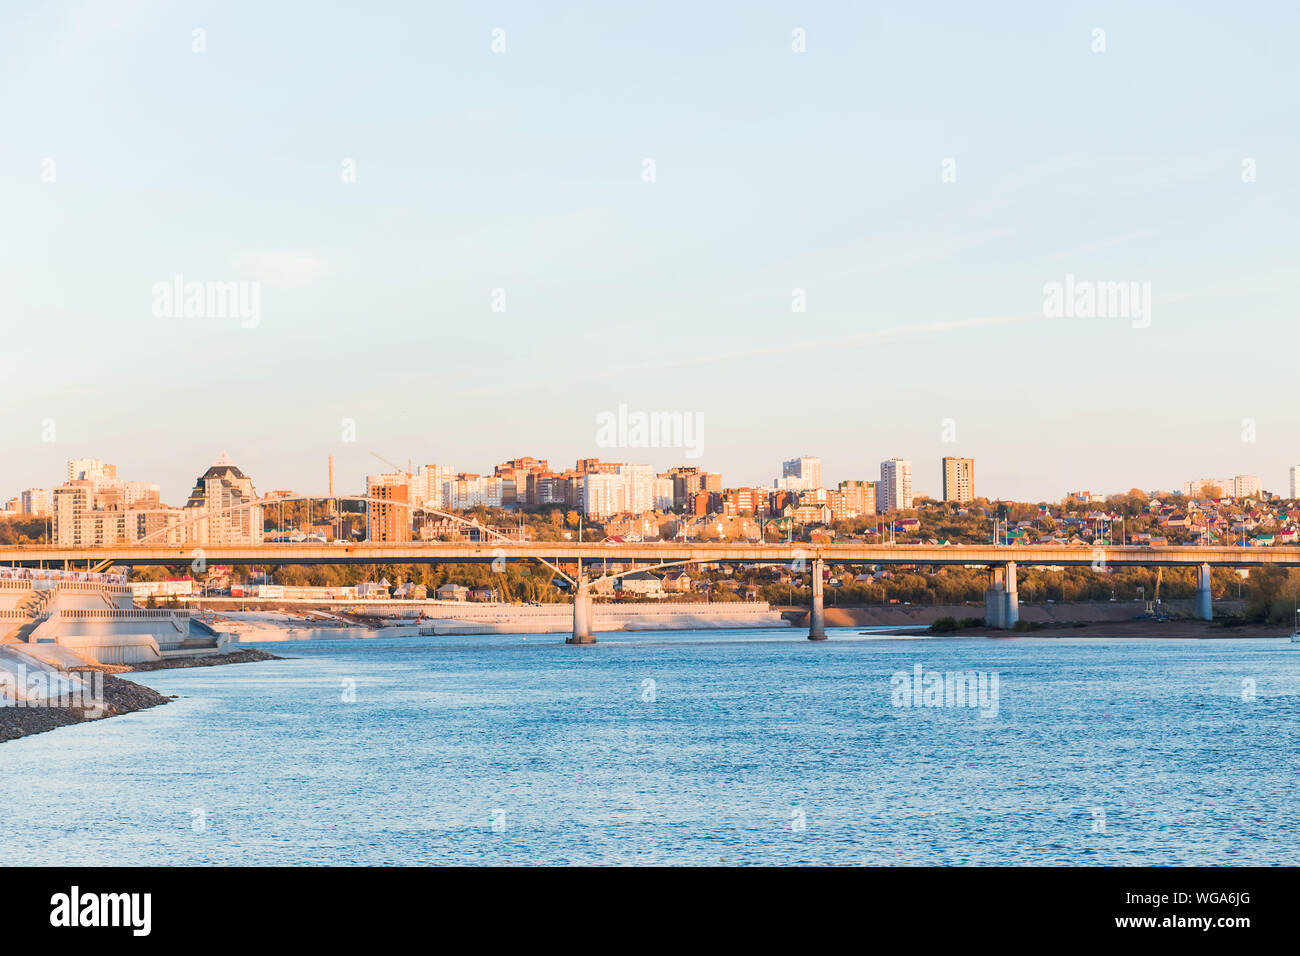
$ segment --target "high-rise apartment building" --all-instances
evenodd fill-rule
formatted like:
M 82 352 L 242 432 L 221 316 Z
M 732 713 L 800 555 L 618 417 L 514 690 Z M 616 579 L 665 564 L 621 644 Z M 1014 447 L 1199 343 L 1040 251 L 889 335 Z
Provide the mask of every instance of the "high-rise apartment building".
M 1294 465 L 1289 468 L 1289 497 L 1293 500 L 1299 497 L 1297 489 L 1300 482 L 1300 465 Z
M 411 540 L 412 521 L 410 475 L 400 472 L 366 476 L 366 496 L 372 500 L 367 503 L 367 540 L 374 542 L 405 542 Z
M 444 483 L 455 478 L 455 470 L 451 466 L 427 464 L 418 467 L 417 472 L 411 476 L 409 484 L 412 504 L 435 509 L 443 509 L 445 505 L 444 492 Z
M 887 513 L 891 511 L 910 509 L 912 505 L 912 461 L 898 458 L 881 461 L 881 476 L 877 491 L 877 508 L 880 513 Z
M 774 481 L 774 487 L 781 490 L 794 491 L 807 491 L 822 488 L 822 470 L 820 457 L 803 456 L 782 462 L 782 476 Z
M 547 472 L 531 472 L 527 475 L 525 491 L 525 502 L 531 506 L 539 506 L 571 503 L 571 497 L 576 498 L 572 493 L 573 480 L 578 477 L 575 471 L 562 474 Z
M 659 476 L 673 481 L 673 508 L 686 507 L 700 493 L 718 494 L 722 490 L 720 473 L 705 472 L 694 466 L 677 466 Z
M 69 481 L 53 491 L 53 515 L 55 544 L 62 546 L 84 546 L 83 519 L 92 511 L 93 485 L 91 481 L 78 479 Z
M 23 514 L 34 516 L 47 516 L 50 511 L 50 497 L 47 489 L 31 488 L 21 492 L 21 510 Z
M 672 478 L 657 476 L 649 464 L 619 464 L 613 473 L 602 471 L 588 471 L 583 477 L 583 500 L 581 506 L 586 517 L 598 519 L 621 513 L 639 514 L 651 511 L 667 511 L 672 509 L 674 489 Z
M 459 473 L 443 482 L 442 498 L 444 507 L 448 510 L 466 510 L 486 504 L 486 492 L 483 476 L 469 473 Z
M 1219 494 L 1215 497 L 1230 497 L 1234 495 L 1234 479 L 1204 478 L 1193 481 L 1183 483 L 1183 494 L 1189 497 L 1197 498 L 1206 496 L 1207 492 L 1217 489 Z
M 95 505 L 97 497 L 92 479 L 78 479 L 53 489 L 52 501 L 54 544 L 70 547 L 90 547 L 145 542 L 155 544 L 180 544 L 196 540 L 191 529 L 185 526 L 185 510 L 165 507 L 99 508 Z
M 762 516 L 769 513 L 769 490 L 764 488 L 745 487 L 741 488 L 729 489 L 721 493 L 721 509 L 723 514 L 729 516 L 750 514 L 756 516 Z
M 70 459 L 67 464 L 67 481 L 88 480 L 95 484 L 104 479 L 117 479 L 116 466 L 109 464 L 105 464 L 101 459 L 87 458 Z
M 67 464 L 68 483 L 86 481 L 91 489 L 91 509 L 110 511 L 128 509 L 162 509 L 159 486 L 154 483 L 143 481 L 123 481 L 118 477 L 116 466 L 93 458 L 70 459 Z
M 160 487 L 155 483 L 142 481 L 127 481 L 122 483 L 124 506 L 128 508 L 139 507 L 161 507 Z
M 942 460 L 942 492 L 944 501 L 963 503 L 974 501 L 974 459 L 945 456 Z
M 1262 492 L 1262 483 L 1259 475 L 1238 475 L 1233 479 L 1232 493 L 1235 498 L 1259 498 Z
M 596 458 L 580 459 L 576 462 L 574 470 L 582 475 L 593 473 L 613 474 L 621 467 L 621 463 L 611 462 L 603 462 Z
M 1183 483 L 1183 495 L 1195 498 L 1204 497 L 1214 489 L 1218 489 L 1218 497 L 1247 498 L 1256 498 L 1262 494 L 1262 483 L 1258 475 L 1238 475 L 1230 479 L 1205 478 Z
M 877 510 L 877 483 L 869 481 L 851 480 L 839 482 L 838 489 L 843 497 L 843 504 L 844 514 L 838 517 L 874 515 Z
M 860 513 L 856 510 L 856 505 L 852 503 L 849 496 L 838 490 L 827 490 L 824 503 L 830 508 L 832 521 L 838 521 L 851 520 L 859 517 Z
M 260 544 L 263 539 L 263 513 L 251 480 L 223 453 L 196 482 L 184 507 L 190 540 L 199 544 Z

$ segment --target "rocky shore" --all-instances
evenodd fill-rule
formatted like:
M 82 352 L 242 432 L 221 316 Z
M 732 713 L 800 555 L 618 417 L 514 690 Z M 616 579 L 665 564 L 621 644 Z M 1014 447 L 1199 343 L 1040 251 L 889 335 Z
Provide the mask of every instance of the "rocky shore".
M 122 670 L 139 672 L 183 668 L 204 667 L 285 659 L 278 656 L 258 649 L 248 648 L 225 654 L 185 658 L 177 658 L 131 665 Z
M 132 665 L 104 665 L 70 669 L 67 674 L 87 680 L 103 680 L 103 708 L 93 707 L 32 707 L 0 706 L 0 742 L 48 731 L 73 724 L 125 714 L 165 704 L 171 699 L 151 689 L 115 675 L 135 671 L 149 671 L 176 668 L 203 667 L 283 659 L 258 649 L 244 649 L 233 653 L 193 658 L 182 658 Z
M 100 668 L 88 668 L 69 671 L 72 676 L 103 681 L 103 710 L 96 707 L 0 707 L 0 742 L 47 731 L 73 724 L 110 717 L 158 706 L 167 703 L 169 698 L 151 689 L 102 671 L 97 678 L 93 673 Z

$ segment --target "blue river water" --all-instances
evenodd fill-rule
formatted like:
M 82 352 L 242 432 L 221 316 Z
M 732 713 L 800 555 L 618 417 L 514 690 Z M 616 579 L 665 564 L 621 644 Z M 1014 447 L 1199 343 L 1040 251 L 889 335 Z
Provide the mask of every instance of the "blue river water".
M 1282 640 L 932 639 L 865 636 L 857 629 L 839 629 L 823 644 L 808 643 L 797 630 L 603 634 L 595 647 L 566 647 L 560 635 L 325 640 L 265 645 L 289 660 L 131 675 L 177 700 L 158 708 L 0 744 L 1 864 L 135 865 L 140 864 L 1300 864 L 1300 647 Z M 958 672 L 997 676 L 995 711 L 900 692 L 894 674 L 916 675 Z

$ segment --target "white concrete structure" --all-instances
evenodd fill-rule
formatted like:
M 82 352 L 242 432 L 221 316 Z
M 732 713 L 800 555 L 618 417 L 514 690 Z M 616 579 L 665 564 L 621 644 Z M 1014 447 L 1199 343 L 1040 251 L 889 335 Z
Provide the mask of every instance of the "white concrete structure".
M 912 464 L 910 460 L 894 458 L 881 462 L 881 481 L 877 487 L 877 509 L 880 514 L 896 510 L 903 510 L 911 508 L 913 503 L 912 480 Z
M 620 464 L 614 473 L 600 473 L 590 472 L 583 476 L 583 510 L 586 517 L 599 519 L 622 513 L 639 514 L 656 510 L 671 510 L 673 496 L 673 482 L 671 478 L 659 478 L 649 464 Z
M 149 503 L 160 503 L 160 488 L 156 483 L 141 481 L 127 481 L 122 483 L 124 504 L 128 507 L 144 502 Z
M 1207 492 L 1214 488 L 1219 489 L 1219 497 L 1233 497 L 1235 490 L 1235 479 L 1205 478 L 1183 483 L 1183 494 L 1189 497 L 1196 498 L 1205 497 Z
M 1298 485 L 1298 479 L 1300 479 L 1300 465 L 1294 465 L 1289 468 L 1289 497 L 1294 500 L 1298 497 L 1297 489 Z
M 1196 610 L 1196 618 L 1208 621 L 1213 619 L 1212 607 L 1211 574 L 1211 568 L 1209 564 L 1203 564 L 1198 568 L 1197 577 Z
M 45 572 L 46 577 L 27 579 L 0 579 L 0 643 L 37 652 L 50 645 L 69 651 L 82 661 L 103 664 L 127 664 L 158 660 L 168 657 L 226 653 L 230 648 L 230 635 L 220 634 L 201 622 L 191 618 L 191 611 L 142 608 L 134 605 L 132 586 L 96 580 L 76 580 L 88 574 Z
M 116 477 L 116 468 L 112 465 L 106 465 L 101 459 L 87 458 L 78 458 L 67 461 L 66 481 L 88 480 L 96 483 L 105 479 Z
M 822 463 L 820 457 L 802 456 L 794 459 L 783 461 L 781 477 L 774 480 L 773 486 L 778 490 L 799 491 L 810 491 L 822 488 Z
M 1017 566 L 1015 562 L 1008 562 L 1004 567 L 994 566 L 989 568 L 989 585 L 985 595 L 986 607 L 985 621 L 988 627 L 1002 629 L 1012 629 L 1019 620 L 1017 581 Z
M 1259 498 L 1262 492 L 1262 483 L 1258 475 L 1239 475 L 1234 477 L 1232 494 L 1236 498 Z
M 455 471 L 451 466 L 427 464 L 419 467 L 411 480 L 412 503 L 439 510 L 444 510 L 444 484 L 455 479 Z

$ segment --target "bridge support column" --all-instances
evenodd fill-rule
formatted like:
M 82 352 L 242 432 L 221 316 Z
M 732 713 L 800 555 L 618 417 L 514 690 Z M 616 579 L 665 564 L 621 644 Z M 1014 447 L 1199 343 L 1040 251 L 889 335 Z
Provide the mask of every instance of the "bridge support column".
M 824 560 L 817 558 L 812 561 L 812 595 L 808 639 L 815 641 L 826 640 L 824 605 Z
M 1201 564 L 1197 570 L 1196 615 L 1198 619 L 1209 621 L 1213 619 L 1211 583 L 1211 569 L 1209 564 Z
M 592 644 L 596 642 L 592 634 L 592 617 L 593 599 L 591 593 L 590 582 L 584 570 L 580 570 L 574 596 L 573 629 L 571 637 L 565 641 L 570 644 Z
M 1016 574 L 1017 570 L 1015 562 L 1008 562 L 1005 567 L 993 566 L 989 567 L 989 586 L 986 592 L 986 625 L 992 628 L 1003 629 L 1012 629 L 1019 619 Z

